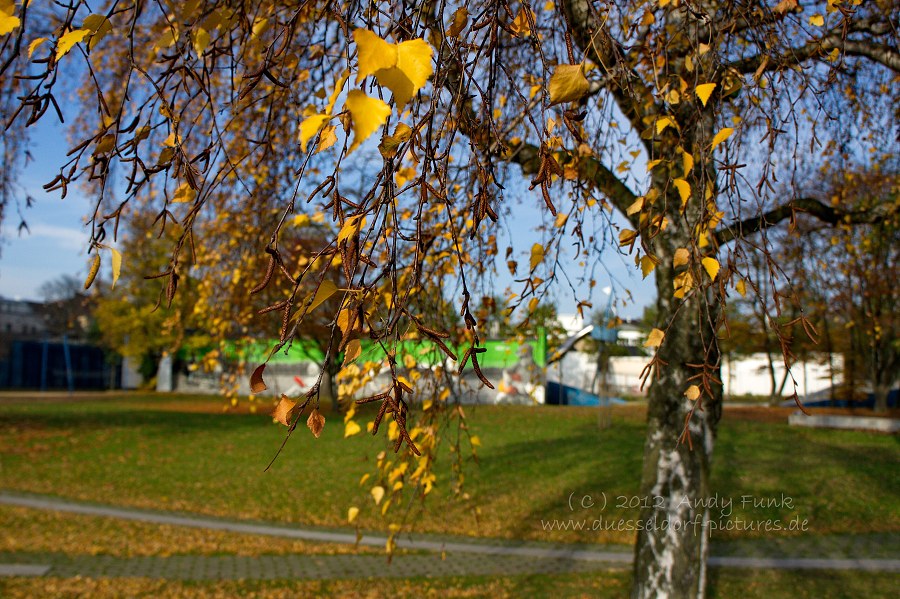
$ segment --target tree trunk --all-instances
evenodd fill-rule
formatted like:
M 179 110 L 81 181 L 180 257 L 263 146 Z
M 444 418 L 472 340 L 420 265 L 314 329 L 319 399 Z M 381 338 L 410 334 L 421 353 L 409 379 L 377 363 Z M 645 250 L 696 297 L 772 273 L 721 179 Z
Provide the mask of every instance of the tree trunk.
M 887 412 L 888 408 L 888 398 L 890 387 L 879 384 L 873 385 L 874 399 L 874 412 L 879 413 Z
M 707 364 L 719 365 L 719 357 L 710 323 L 716 321 L 717 300 L 698 292 L 676 311 L 679 301 L 672 298 L 673 273 L 670 254 L 661 256 L 662 262 L 657 269 L 658 313 L 656 327 L 663 329 L 674 315 L 675 319 L 668 331 L 658 356 L 668 364 L 658 366 L 649 390 L 648 420 L 640 494 L 643 498 L 641 516 L 642 530 L 638 532 L 634 565 L 633 598 L 683 598 L 704 596 L 708 544 L 707 523 L 711 513 L 708 508 L 710 464 L 718 421 L 721 413 L 722 389 L 720 384 L 711 385 L 713 396 L 702 395 L 702 409 L 697 408 L 690 420 L 690 441 L 682 438 L 686 420 L 693 406 L 683 394 L 690 383 L 704 388 L 700 380 L 687 380 L 702 371 L 696 365 Z M 706 372 L 721 381 L 717 366 Z

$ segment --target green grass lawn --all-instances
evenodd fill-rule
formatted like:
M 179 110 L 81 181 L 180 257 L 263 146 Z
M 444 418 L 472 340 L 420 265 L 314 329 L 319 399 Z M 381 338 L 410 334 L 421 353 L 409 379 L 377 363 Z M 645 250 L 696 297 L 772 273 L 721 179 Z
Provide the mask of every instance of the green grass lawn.
M 342 424 L 332 417 L 318 440 L 299 428 L 269 472 L 263 470 L 282 441 L 285 430 L 265 415 L 226 413 L 220 399 L 129 396 L 121 400 L 0 403 L 0 489 L 53 494 L 68 498 L 139 507 L 334 527 L 345 526 L 348 506 L 361 506 L 360 525 L 366 529 L 386 529 L 359 477 L 373 470 L 372 456 L 385 447 L 383 439 L 362 434 L 344 440 Z M 631 498 L 637 493 L 644 428 L 641 408 L 627 407 L 615 411 L 613 428 L 600 431 L 591 408 L 511 407 L 468 408 L 469 426 L 482 439 L 478 466 L 472 464 L 465 475 L 470 501 L 450 500 L 447 465 L 438 465 L 439 482 L 415 528 L 420 531 L 561 542 L 632 542 L 631 534 L 543 530 L 541 521 L 573 518 L 638 518 L 638 509 L 619 509 L 617 497 Z M 756 418 L 747 411 L 726 412 L 715 454 L 712 488 L 724 497 L 791 498 L 790 504 L 766 508 L 736 506 L 732 517 L 750 520 L 799 517 L 809 521 L 807 534 L 900 531 L 900 478 L 896 437 L 858 432 L 788 428 L 780 419 Z M 576 499 L 591 496 L 593 509 L 570 512 L 567 501 L 572 493 Z M 752 532 L 721 532 L 720 539 L 776 534 Z M 605 494 L 607 505 L 602 511 L 598 503 Z

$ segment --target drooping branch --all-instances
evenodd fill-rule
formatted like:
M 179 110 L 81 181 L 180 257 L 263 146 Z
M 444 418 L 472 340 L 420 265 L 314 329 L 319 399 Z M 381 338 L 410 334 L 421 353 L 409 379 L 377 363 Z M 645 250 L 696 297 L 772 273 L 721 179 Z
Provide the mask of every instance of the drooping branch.
M 833 207 L 815 198 L 807 197 L 802 197 L 754 217 L 732 223 L 717 231 L 715 237 L 719 245 L 726 244 L 738 238 L 746 237 L 752 234 L 776 225 L 782 221 L 789 218 L 793 220 L 797 213 L 805 213 L 827 224 L 834 225 L 839 223 L 854 224 L 871 224 L 886 218 L 900 209 L 900 204 L 887 202 L 867 210 L 847 211 Z

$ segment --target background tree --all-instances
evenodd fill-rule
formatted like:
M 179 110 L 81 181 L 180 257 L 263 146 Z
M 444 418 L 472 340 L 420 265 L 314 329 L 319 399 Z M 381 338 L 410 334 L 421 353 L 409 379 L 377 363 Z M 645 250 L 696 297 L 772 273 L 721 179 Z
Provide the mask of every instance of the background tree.
M 112 3 L 93 9 L 79 0 L 68 6 L 5 3 L 0 70 L 8 98 L 20 98 L 13 123 L 32 122 L 56 110 L 64 81 L 73 81 L 82 106 L 77 145 L 48 189 L 88 182 L 97 194 L 92 251 L 100 251 L 133 200 L 155 185 L 163 223 L 175 229 L 177 239 L 161 271 L 168 303 L 187 269 L 199 268 L 203 278 L 223 275 L 212 262 L 194 266 L 187 254 L 218 250 L 201 235 L 203 222 L 269 221 L 272 233 L 256 246 L 261 262 L 274 268 L 243 270 L 257 287 L 274 276 L 287 281 L 277 350 L 291 342 L 321 295 L 299 292 L 308 279 L 322 290 L 329 267 L 296 273 L 281 265 L 297 260 L 279 242 L 287 220 L 297 213 L 326 213 L 337 234 L 313 261 L 340 266 L 343 280 L 324 289 L 339 302 L 330 329 L 340 351 L 365 334 L 380 348 L 392 379 L 386 391 L 358 401 L 380 405 L 372 430 L 388 415 L 396 448 L 418 456 L 434 438 L 430 428 L 407 427 L 409 383 L 397 352 L 407 338 L 421 338 L 486 381 L 477 364 L 484 334 L 474 314 L 478 288 L 492 281 L 504 224 L 514 222 L 516 194 L 546 210 L 540 241 L 527 248 L 512 230 L 506 261 L 521 286 L 512 303 L 526 311 L 577 264 L 599 259 L 597 248 L 612 239 L 635 257 L 645 275 L 656 274 L 657 318 L 647 344 L 657 350 L 647 371 L 650 390 L 642 494 L 648 499 L 636 548 L 634 596 L 703 596 L 708 536 L 700 525 L 709 515 L 697 502 L 709 496 L 709 470 L 721 405 L 719 336 L 730 289 L 759 290 L 744 259 L 747 246 L 768 253 L 765 230 L 804 211 L 830 224 L 875 221 L 892 208 L 848 213 L 804 189 L 803 164 L 828 161 L 841 151 L 845 132 L 854 131 L 853 152 L 890 148 L 896 116 L 898 6 L 891 1 L 829 0 L 825 1 L 677 0 L 608 4 L 571 0 L 539 5 L 503 0 L 411 3 L 251 2 L 192 1 L 178 4 Z M 466 329 L 457 333 L 416 308 L 431 293 L 455 300 Z M 367 166 L 361 181 L 345 174 L 360 155 Z M 123 173 L 122 193 L 112 194 L 116 172 Z M 295 428 L 299 408 L 284 420 Z M 319 405 L 315 392 L 301 406 Z M 573 276 L 590 283 L 591 270 Z M 591 298 L 576 297 L 582 310 Z

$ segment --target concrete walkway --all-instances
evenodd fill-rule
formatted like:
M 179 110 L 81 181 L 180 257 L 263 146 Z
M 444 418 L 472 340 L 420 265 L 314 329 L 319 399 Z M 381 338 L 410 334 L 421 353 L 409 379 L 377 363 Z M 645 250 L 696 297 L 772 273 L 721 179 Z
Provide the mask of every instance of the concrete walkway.
M 571 572 L 630 567 L 633 554 L 628 546 L 587 546 L 424 535 L 396 538 L 397 548 L 421 552 L 396 556 L 388 567 L 384 555 L 307 555 L 219 556 L 188 555 L 124 558 L 88 555 L 0 553 L 0 576 L 46 576 L 140 577 L 189 580 L 232 579 L 338 579 L 384 577 L 439 577 L 448 576 Z M 900 572 L 900 534 L 814 538 L 811 543 L 803 539 L 784 539 L 769 545 L 768 556 L 762 550 L 767 544 L 744 541 L 714 545 L 710 566 L 759 569 L 850 570 Z M 268 523 L 240 521 L 82 503 L 45 496 L 0 492 L 0 504 L 153 523 L 331 543 L 355 544 L 358 536 L 352 531 L 300 528 Z M 364 535 L 358 540 L 361 545 L 384 547 L 387 538 L 379 535 Z

